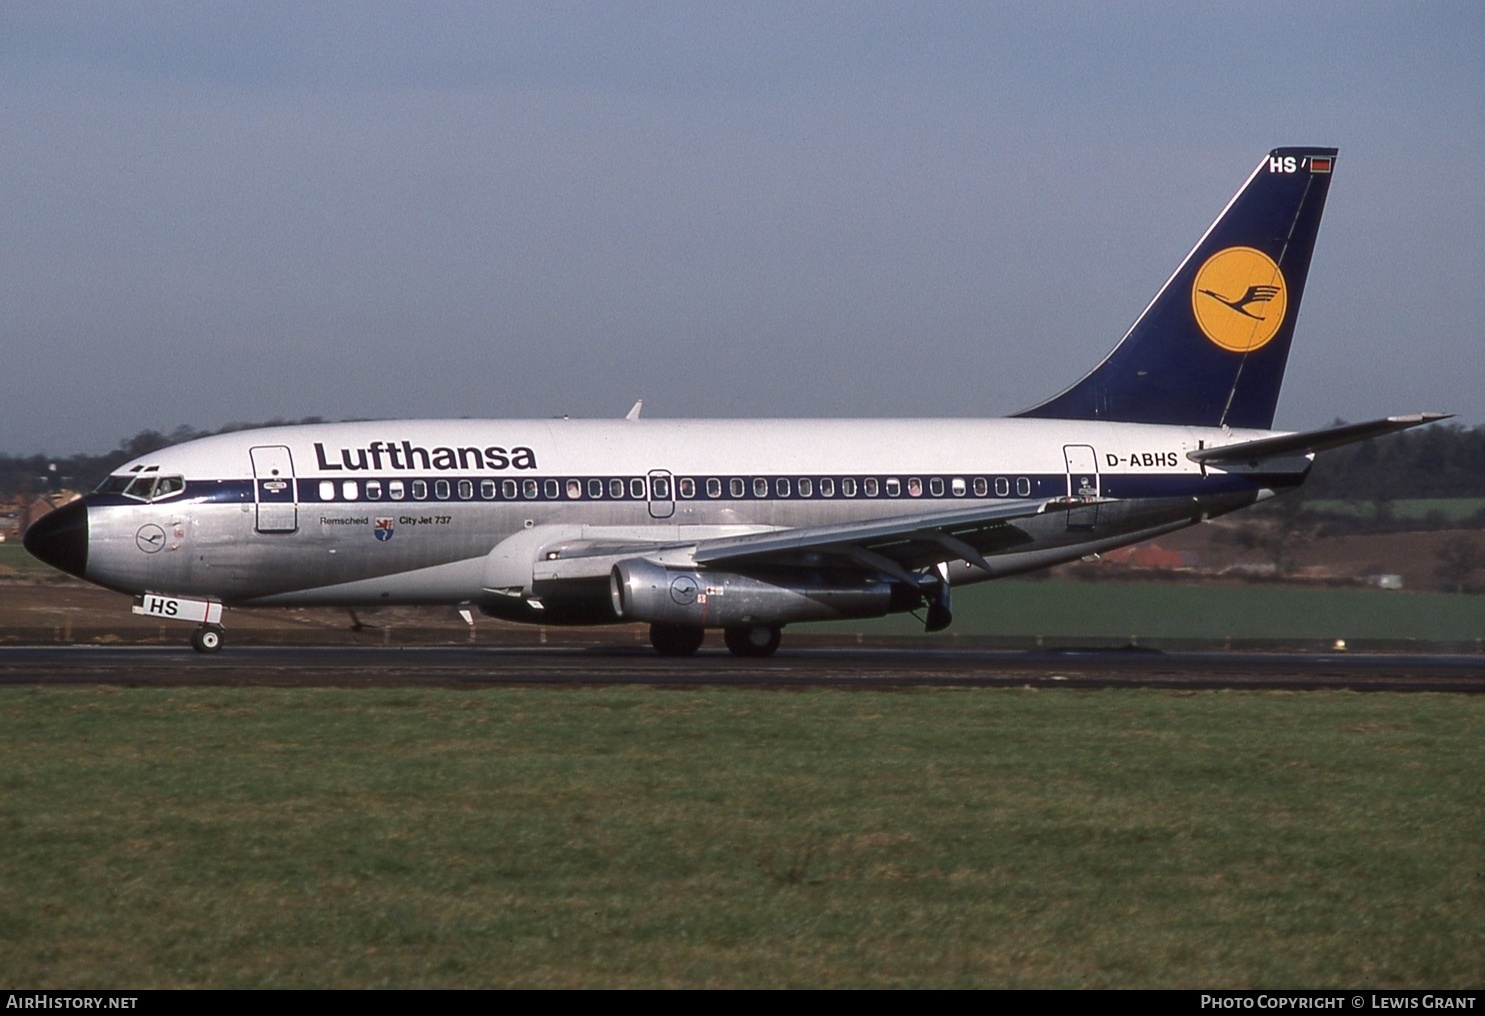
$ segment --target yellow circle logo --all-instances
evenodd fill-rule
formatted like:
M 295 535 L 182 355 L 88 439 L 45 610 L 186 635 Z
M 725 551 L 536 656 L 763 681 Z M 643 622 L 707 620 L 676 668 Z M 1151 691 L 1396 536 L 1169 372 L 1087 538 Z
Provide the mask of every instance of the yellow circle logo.
M 1191 297 L 1195 318 L 1203 333 L 1215 344 L 1230 351 L 1244 353 L 1259 349 L 1271 340 L 1283 322 L 1287 306 L 1285 279 L 1277 264 L 1263 252 L 1247 247 L 1232 247 L 1220 251 L 1207 260 L 1196 274 Z

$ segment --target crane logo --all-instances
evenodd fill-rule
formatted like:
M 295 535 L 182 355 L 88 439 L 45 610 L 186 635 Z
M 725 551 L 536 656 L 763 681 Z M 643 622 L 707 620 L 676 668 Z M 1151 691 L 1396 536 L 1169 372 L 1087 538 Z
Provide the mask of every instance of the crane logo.
M 1268 255 L 1250 247 L 1229 247 L 1211 256 L 1197 271 L 1192 290 L 1192 307 L 1197 324 L 1208 339 L 1225 350 L 1241 353 L 1257 351 L 1272 339 L 1284 321 L 1287 305 L 1287 291 L 1282 271 Z

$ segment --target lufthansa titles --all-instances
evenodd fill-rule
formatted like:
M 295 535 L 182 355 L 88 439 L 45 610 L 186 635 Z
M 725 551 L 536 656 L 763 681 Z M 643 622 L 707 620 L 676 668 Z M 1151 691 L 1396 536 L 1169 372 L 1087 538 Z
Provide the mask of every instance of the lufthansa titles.
M 341 447 L 329 453 L 320 441 L 314 444 L 319 469 L 324 471 L 403 470 L 434 471 L 474 471 L 533 470 L 537 468 L 536 454 L 530 447 L 472 446 L 456 447 L 440 446 L 429 449 L 407 441 L 395 442 L 374 441 L 365 446 L 354 448 Z

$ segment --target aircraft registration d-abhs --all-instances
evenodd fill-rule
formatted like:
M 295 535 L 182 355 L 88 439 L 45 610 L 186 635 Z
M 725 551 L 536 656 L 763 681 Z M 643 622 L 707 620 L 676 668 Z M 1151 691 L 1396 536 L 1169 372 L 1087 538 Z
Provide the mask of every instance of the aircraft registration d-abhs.
M 509 620 L 548 624 L 648 623 L 654 648 L 672 656 L 696 652 L 707 629 L 720 629 L 735 655 L 768 655 L 786 624 L 923 610 L 927 631 L 951 624 L 953 587 L 1029 571 L 1165 534 L 1264 500 L 1302 484 L 1317 452 L 1444 418 L 1428 412 L 1300 433 L 1273 431 L 1275 409 L 1337 150 L 1285 147 L 1269 152 L 1106 359 L 1064 392 L 1007 419 L 817 420 L 624 420 L 410 421 L 287 426 L 212 436 L 146 455 L 122 466 L 95 491 L 39 520 L 23 537 L 28 551 L 61 570 L 136 597 L 135 612 L 197 622 L 193 643 L 202 652 L 220 648 L 224 606 L 450 604 Z

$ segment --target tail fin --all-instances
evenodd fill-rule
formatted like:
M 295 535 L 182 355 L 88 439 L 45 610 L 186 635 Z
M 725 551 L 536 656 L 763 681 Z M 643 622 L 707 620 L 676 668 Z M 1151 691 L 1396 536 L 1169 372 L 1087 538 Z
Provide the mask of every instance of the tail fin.
M 1087 376 L 1059 395 L 1018 415 L 1023 417 L 1115 421 L 1270 429 L 1337 151 L 1333 148 L 1278 148 L 1269 153 L 1109 356 Z

